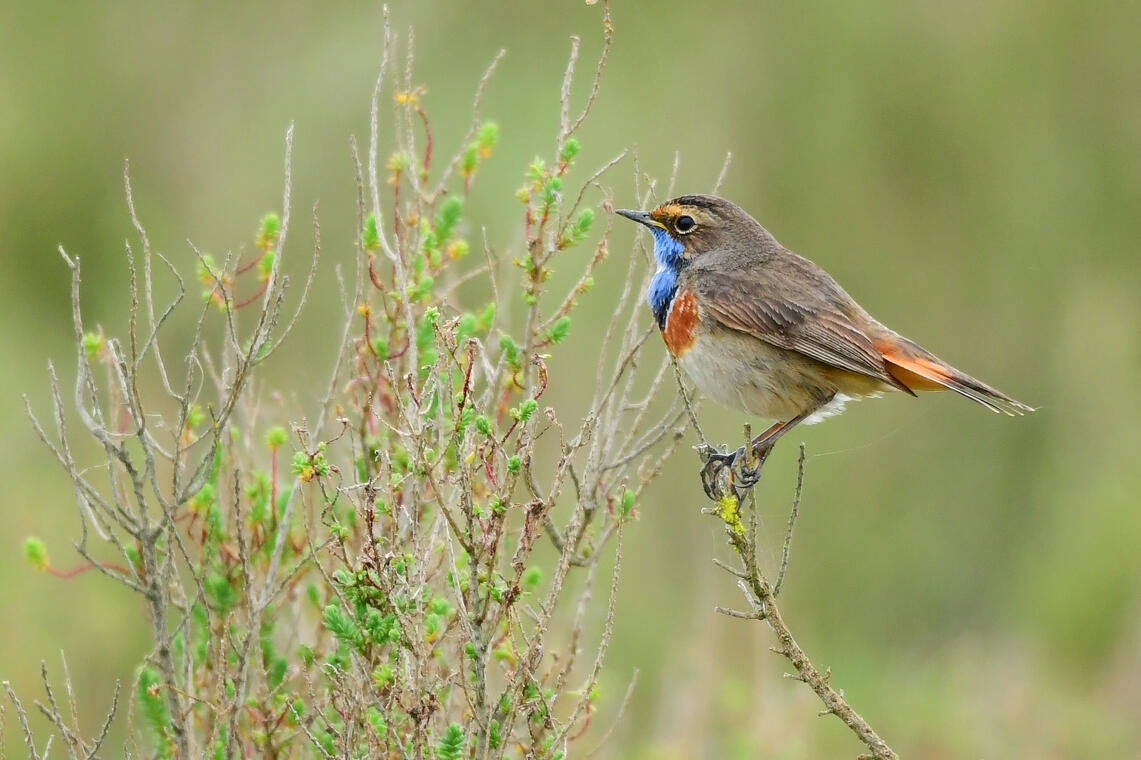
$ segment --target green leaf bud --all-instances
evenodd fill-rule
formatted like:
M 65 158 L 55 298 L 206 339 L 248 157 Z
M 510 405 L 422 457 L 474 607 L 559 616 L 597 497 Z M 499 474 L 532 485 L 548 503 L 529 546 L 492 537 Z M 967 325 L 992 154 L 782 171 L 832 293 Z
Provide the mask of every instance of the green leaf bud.
M 547 338 L 553 343 L 560 343 L 568 336 L 572 318 L 568 315 L 564 315 L 555 321 L 555 323 L 547 330 Z
M 482 435 L 487 436 L 491 435 L 492 431 L 490 420 L 486 416 L 481 414 L 482 415 L 477 415 L 474 422 L 477 430 Z
M 37 537 L 29 537 L 25 539 L 23 547 L 25 558 L 28 562 L 39 569 L 46 569 L 49 565 L 47 549 L 44 541 Z
M 573 137 L 569 137 L 564 143 L 560 150 L 560 157 L 565 163 L 570 164 L 580 151 L 581 146 L 579 141 Z
M 83 334 L 82 342 L 84 351 L 89 361 L 94 361 L 97 357 L 102 349 L 105 341 L 101 335 L 91 332 L 87 332 Z
M 443 242 L 450 237 L 461 216 L 463 204 L 462 200 L 456 196 L 448 196 L 441 203 L 435 221 L 435 230 L 438 241 Z
M 259 229 L 256 239 L 256 244 L 258 248 L 266 249 L 275 244 L 277 240 L 280 230 L 280 218 L 276 213 L 270 212 L 265 215 L 260 222 Z
M 437 744 L 436 751 L 436 757 L 440 760 L 460 760 L 463 754 L 463 749 L 466 739 L 462 726 L 458 723 L 454 722 L 449 725 Z
M 476 321 L 476 328 L 477 332 L 486 332 L 492 326 L 496 312 L 496 303 L 493 301 L 488 303 L 480 313 Z
M 498 143 L 499 135 L 499 127 L 495 122 L 487 121 L 479 129 L 476 136 L 476 140 L 485 158 L 489 155 L 492 148 Z
M 375 215 L 370 214 L 365 221 L 365 227 L 362 236 L 362 247 L 367 251 L 374 251 L 380 247 L 380 239 L 378 223 Z
M 267 447 L 274 450 L 285 444 L 288 440 L 288 435 L 286 429 L 281 426 L 274 426 L 267 431 L 265 439 Z

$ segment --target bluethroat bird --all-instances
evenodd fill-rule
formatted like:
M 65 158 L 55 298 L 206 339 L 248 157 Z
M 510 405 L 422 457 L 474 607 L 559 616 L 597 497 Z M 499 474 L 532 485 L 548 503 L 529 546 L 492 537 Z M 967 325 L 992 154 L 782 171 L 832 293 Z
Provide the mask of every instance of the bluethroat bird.
M 952 390 L 996 412 L 1017 416 L 1034 409 L 952 367 L 917 344 L 876 321 L 822 268 L 784 247 L 746 211 L 726 199 L 710 195 L 688 195 L 669 200 L 651 211 L 617 210 L 619 214 L 648 227 L 653 236 L 657 268 L 649 286 L 648 301 L 667 348 L 699 389 L 714 400 L 752 415 L 777 421 L 751 442 L 762 461 L 778 439 L 800 422 L 810 424 L 840 412 L 847 401 L 897 390 L 916 396 L 916 391 Z M 742 468 L 743 448 L 731 454 L 712 453 L 702 477 L 708 493 L 719 469 L 728 466 L 739 486 L 752 485 L 759 472 Z

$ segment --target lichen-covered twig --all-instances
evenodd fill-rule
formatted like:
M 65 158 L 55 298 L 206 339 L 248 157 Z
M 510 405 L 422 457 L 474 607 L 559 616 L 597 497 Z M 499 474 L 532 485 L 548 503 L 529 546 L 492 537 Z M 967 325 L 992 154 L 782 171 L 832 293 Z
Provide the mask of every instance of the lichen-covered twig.
M 715 508 L 707 510 L 723 521 L 729 543 L 742 562 L 742 567 L 735 568 L 721 562 L 715 563 L 735 578 L 750 608 L 746 611 L 718 607 L 718 612 L 732 617 L 766 622 L 779 642 L 772 650 L 787 659 L 794 669 L 787 677 L 804 682 L 817 694 L 824 706 L 821 715 L 833 714 L 843 721 L 867 748 L 875 760 L 897 760 L 898 756 L 863 717 L 850 706 L 842 692 L 830 684 L 830 670 L 820 671 L 810 660 L 796 641 L 777 604 L 777 598 L 787 573 L 793 530 L 798 516 L 803 485 L 805 450 L 801 445 L 796 491 L 783 546 L 781 562 L 775 585 L 771 583 L 757 561 L 756 516 L 757 512 L 755 491 L 751 486 L 745 493 L 749 506 L 749 526 L 742 522 L 741 503 L 731 483 L 732 474 L 727 467 L 718 475 Z M 759 469 L 763 466 L 767 451 L 759 459 L 750 446 L 746 445 L 747 467 Z M 751 431 L 745 426 L 745 443 L 751 442 Z

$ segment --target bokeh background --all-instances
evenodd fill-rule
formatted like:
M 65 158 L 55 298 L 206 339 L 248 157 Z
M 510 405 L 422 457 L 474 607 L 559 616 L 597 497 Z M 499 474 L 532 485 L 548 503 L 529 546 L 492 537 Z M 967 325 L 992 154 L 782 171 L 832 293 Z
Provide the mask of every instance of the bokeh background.
M 824 265 L 875 315 L 970 372 L 1042 409 L 1026 419 L 1002 419 L 949 394 L 858 403 L 841 417 L 792 437 L 808 443 L 807 483 L 784 608 L 809 653 L 906 758 L 1141 758 L 1141 394 L 1141 45 L 1141 4 L 1056 0 L 1005 3 L 614 2 L 614 48 L 592 118 L 581 132 L 584 167 L 636 144 L 643 170 L 665 179 L 679 154 L 678 191 L 708 191 L 728 150 L 735 156 L 722 191 L 749 209 L 787 245 Z M 282 379 L 304 396 L 321 381 L 307 348 L 318 344 L 337 319 L 331 264 L 350 261 L 355 191 L 347 136 L 367 134 L 367 104 L 379 59 L 380 9 L 376 2 L 4 2 L 0 3 L 0 439 L 0 675 L 27 696 L 37 693 L 38 662 L 68 652 L 88 727 L 107 705 L 114 678 L 129 679 L 149 636 L 134 598 L 90 573 L 66 582 L 35 572 L 20 556 L 23 536 L 42 535 L 59 566 L 70 566 L 77 526 L 70 486 L 32 434 L 19 394 L 47 412 L 47 360 L 73 373 L 66 272 L 54 249 L 59 242 L 84 258 L 87 317 L 114 332 L 124 325 L 124 240 L 131 233 L 120 182 L 123 160 L 130 156 L 137 203 L 153 242 L 186 267 L 194 266 L 186 240 L 220 252 L 250 240 L 260 214 L 279 207 L 283 130 L 295 121 L 295 251 L 307 247 L 306 206 L 321 199 L 326 265 Z M 625 573 L 602 713 L 610 717 L 634 668 L 641 680 L 609 756 L 627 758 L 854 757 L 858 747 L 837 720 L 816 718 L 814 696 L 787 679 L 762 626 L 715 616 L 713 605 L 737 603 L 735 590 L 708 558 L 724 551 L 720 528 L 698 514 L 700 490 L 684 450 L 641 507 L 641 521 L 627 533 Z M 501 145 L 484 170 L 470 216 L 501 230 L 514 230 L 513 191 L 534 154 L 551 154 L 569 34 L 582 35 L 584 72 L 600 48 L 600 8 L 577 2 L 420 2 L 393 3 L 395 26 L 416 29 L 417 71 L 441 146 L 453 146 L 466 128 L 473 85 L 499 46 L 509 52 L 488 90 L 484 113 L 501 125 Z M 589 357 L 635 232 L 624 225 L 571 338 L 572 354 Z M 795 476 L 795 444 L 771 458 L 761 493 L 771 560 L 777 551 Z M 702 416 L 711 438 L 737 440 L 741 418 L 706 404 Z M 593 361 L 564 366 L 566 395 L 592 381 Z M 628 163 L 610 181 L 620 205 L 634 202 Z

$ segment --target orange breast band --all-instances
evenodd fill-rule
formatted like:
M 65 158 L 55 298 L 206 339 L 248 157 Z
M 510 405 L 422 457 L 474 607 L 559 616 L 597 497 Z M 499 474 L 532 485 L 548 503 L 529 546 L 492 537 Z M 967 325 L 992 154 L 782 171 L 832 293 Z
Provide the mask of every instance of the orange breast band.
M 698 306 L 693 293 L 687 290 L 682 290 L 676 294 L 671 305 L 662 334 L 667 348 L 674 356 L 681 357 L 692 347 L 696 340 L 698 324 Z

